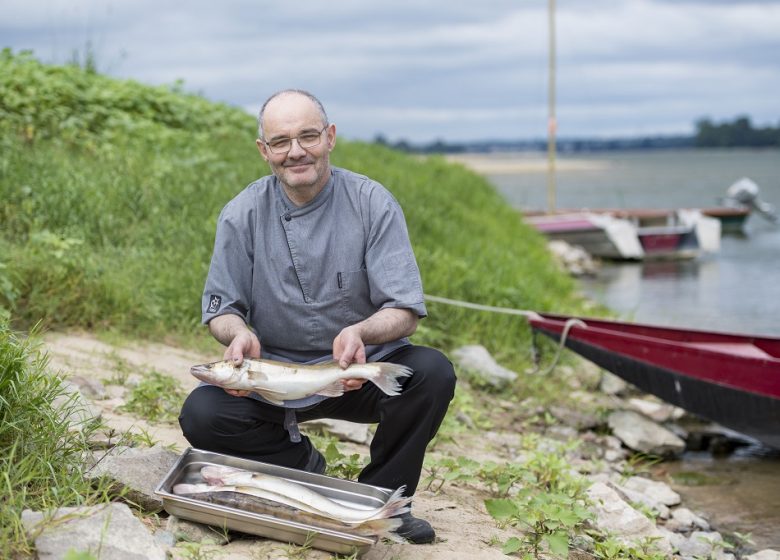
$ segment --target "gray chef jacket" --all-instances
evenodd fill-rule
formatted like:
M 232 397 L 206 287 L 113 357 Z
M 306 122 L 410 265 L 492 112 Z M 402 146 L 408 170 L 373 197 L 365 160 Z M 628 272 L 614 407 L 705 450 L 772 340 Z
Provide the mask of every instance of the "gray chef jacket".
M 393 196 L 380 184 L 364 176 L 339 168 L 332 168 L 331 177 L 321 192 L 307 204 L 298 208 L 289 200 L 276 176 L 266 176 L 251 184 L 224 207 L 218 220 L 214 250 L 202 298 L 202 318 L 204 325 L 215 317 L 230 313 L 242 317 L 259 336 L 263 358 L 302 363 L 314 363 L 332 359 L 332 342 L 344 327 L 362 321 L 382 308 L 407 308 L 421 317 L 426 316 L 420 273 L 411 246 L 402 210 Z M 372 362 L 409 343 L 406 338 L 380 345 L 367 345 L 366 358 Z M 288 407 L 297 408 L 323 399 L 316 396 L 284 403 Z

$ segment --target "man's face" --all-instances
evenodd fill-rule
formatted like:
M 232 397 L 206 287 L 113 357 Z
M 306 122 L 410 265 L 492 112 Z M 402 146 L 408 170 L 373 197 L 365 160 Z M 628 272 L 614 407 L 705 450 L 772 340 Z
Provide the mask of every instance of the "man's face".
M 292 93 L 279 96 L 271 101 L 266 107 L 263 120 L 263 138 L 256 141 L 262 156 L 269 164 L 272 171 L 283 184 L 289 195 L 296 194 L 296 198 L 308 201 L 320 192 L 329 179 L 330 173 L 329 154 L 335 144 L 335 125 L 329 125 L 325 130 L 321 115 L 316 106 L 310 99 L 302 95 Z M 321 134 L 318 145 L 302 149 L 297 140 L 292 141 L 289 151 L 282 153 L 274 153 L 265 142 L 272 143 L 276 140 L 288 138 L 296 139 L 302 134 Z

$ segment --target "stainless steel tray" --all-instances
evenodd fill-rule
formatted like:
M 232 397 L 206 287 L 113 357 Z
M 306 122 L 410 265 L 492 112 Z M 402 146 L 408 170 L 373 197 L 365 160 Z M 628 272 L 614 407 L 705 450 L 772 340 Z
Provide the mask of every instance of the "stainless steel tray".
M 183 453 L 156 488 L 155 493 L 162 498 L 164 509 L 170 514 L 185 519 L 282 541 L 307 545 L 324 550 L 342 554 L 363 553 L 376 543 L 377 538 L 356 535 L 318 526 L 256 513 L 176 495 L 172 491 L 173 486 L 180 483 L 196 483 L 203 482 L 200 472 L 201 468 L 208 465 L 224 465 L 275 476 L 304 485 L 332 499 L 354 507 L 375 508 L 385 504 L 393 492 L 387 489 L 217 453 L 188 448 Z

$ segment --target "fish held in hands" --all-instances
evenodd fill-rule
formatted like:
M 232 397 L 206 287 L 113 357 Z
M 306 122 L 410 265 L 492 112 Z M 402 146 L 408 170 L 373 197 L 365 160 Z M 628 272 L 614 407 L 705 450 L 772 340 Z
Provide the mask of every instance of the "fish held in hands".
M 401 388 L 399 380 L 412 375 L 412 370 L 406 366 L 387 362 L 374 362 L 363 364 L 352 364 L 344 370 L 335 362 L 310 365 L 306 365 L 269 360 L 245 358 L 239 367 L 229 360 L 193 366 L 190 371 L 196 378 L 207 383 L 228 389 L 256 392 L 270 402 L 282 406 L 284 401 L 304 398 L 315 394 L 330 397 L 341 396 L 344 392 L 343 381 L 351 379 L 363 379 L 373 383 L 386 394 L 392 396 L 399 395 Z

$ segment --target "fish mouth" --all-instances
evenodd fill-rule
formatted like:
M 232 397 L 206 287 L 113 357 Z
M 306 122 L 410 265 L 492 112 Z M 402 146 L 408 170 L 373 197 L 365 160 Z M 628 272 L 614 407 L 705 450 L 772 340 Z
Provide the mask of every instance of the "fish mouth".
M 206 365 L 197 365 L 191 367 L 190 372 L 192 375 L 201 380 L 206 381 L 208 376 L 210 372 L 210 368 Z

